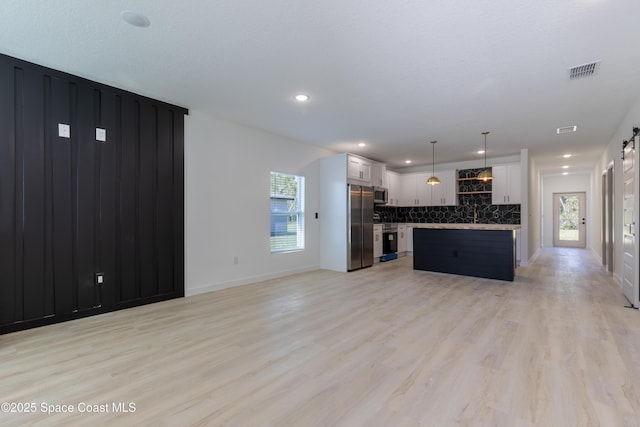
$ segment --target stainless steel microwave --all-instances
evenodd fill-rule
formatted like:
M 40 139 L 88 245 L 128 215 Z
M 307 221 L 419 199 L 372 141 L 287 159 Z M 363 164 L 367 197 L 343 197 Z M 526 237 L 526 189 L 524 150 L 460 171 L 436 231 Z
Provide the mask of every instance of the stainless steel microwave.
M 388 202 L 388 189 L 381 187 L 373 187 L 374 197 L 374 203 L 377 204 L 387 204 Z

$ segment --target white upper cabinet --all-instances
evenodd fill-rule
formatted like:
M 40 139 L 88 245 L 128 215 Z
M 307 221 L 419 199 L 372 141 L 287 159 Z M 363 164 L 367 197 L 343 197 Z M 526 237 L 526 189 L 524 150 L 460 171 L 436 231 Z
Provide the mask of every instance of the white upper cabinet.
M 432 176 L 432 173 L 422 173 L 401 175 L 400 180 L 402 189 L 400 206 L 450 206 L 457 205 L 457 198 L 456 189 L 457 183 L 455 170 L 448 170 L 446 171 L 440 171 L 435 174 L 440 180 L 440 184 L 432 185 L 427 184 L 427 180 Z
M 388 201 L 387 206 L 400 206 L 401 191 L 400 176 L 398 173 L 391 171 L 386 171 L 386 187 L 388 190 Z
M 402 190 L 401 192 L 402 196 L 400 202 L 400 206 L 427 206 L 431 204 L 431 186 L 425 183 L 432 174 L 420 173 L 412 174 L 401 175 L 400 181 Z
M 521 204 L 521 168 L 520 164 L 509 164 L 507 165 L 502 165 L 492 166 L 492 172 L 493 176 L 492 185 L 492 204 L 498 205 L 501 204 Z
M 347 177 L 349 179 L 360 181 L 367 184 L 371 185 L 371 179 L 372 161 L 367 159 L 352 155 L 348 155 L 347 160 L 348 160 Z
M 430 186 L 432 194 L 431 197 L 431 206 L 452 206 L 458 204 L 458 198 L 456 193 L 457 181 L 457 170 L 447 170 L 445 171 L 440 171 L 435 174 L 440 179 L 440 184 Z
M 415 179 L 414 175 L 408 175 L 404 174 L 400 176 L 400 201 L 399 206 L 416 206 L 416 188 Z
M 371 164 L 371 185 L 374 186 L 386 188 L 388 187 L 386 172 L 386 165 L 381 163 L 373 162 Z

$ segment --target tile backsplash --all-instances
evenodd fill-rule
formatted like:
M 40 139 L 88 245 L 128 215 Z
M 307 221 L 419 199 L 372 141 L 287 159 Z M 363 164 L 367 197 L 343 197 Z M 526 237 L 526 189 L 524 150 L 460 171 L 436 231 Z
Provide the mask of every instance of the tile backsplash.
M 477 214 L 477 222 L 485 224 L 520 224 L 521 214 L 521 204 L 497 205 L 492 204 L 491 194 L 459 194 L 457 206 L 435 206 L 401 207 L 375 206 L 375 212 L 380 216 L 380 222 L 419 223 L 474 223 L 474 206 Z M 460 181 L 459 191 L 491 191 L 491 183 L 483 183 L 479 181 Z M 475 177 L 481 169 L 459 170 L 459 178 Z
M 469 205 L 460 204 L 456 206 L 437 206 L 415 207 L 390 207 L 382 206 L 376 207 L 375 212 L 379 214 L 380 218 L 380 222 L 417 223 L 474 223 L 474 213 L 473 204 Z M 478 204 L 477 209 L 477 222 L 485 224 L 520 224 L 521 213 L 520 210 L 521 204 L 503 205 L 484 205 Z

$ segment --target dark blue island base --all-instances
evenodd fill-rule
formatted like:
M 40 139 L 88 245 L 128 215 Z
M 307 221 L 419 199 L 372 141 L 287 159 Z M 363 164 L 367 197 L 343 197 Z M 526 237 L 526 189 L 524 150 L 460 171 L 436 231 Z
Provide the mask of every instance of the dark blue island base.
M 516 230 L 472 229 L 424 228 L 413 228 L 413 255 L 414 269 L 510 281 L 514 280 L 516 264 L 515 248 Z

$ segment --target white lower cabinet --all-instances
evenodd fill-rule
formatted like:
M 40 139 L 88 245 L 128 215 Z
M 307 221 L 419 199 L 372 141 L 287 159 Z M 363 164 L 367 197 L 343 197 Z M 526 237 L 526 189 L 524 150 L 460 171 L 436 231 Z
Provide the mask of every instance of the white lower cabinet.
M 413 252 L 413 226 L 407 225 L 406 228 L 406 252 L 412 254 Z
M 521 263 L 521 241 L 520 243 L 521 235 L 521 229 L 517 229 L 516 232 L 516 266 L 519 266 Z
M 374 251 L 374 260 L 381 257 L 383 254 L 383 228 L 382 224 L 375 224 L 374 227 L 374 247 L 373 245 Z
M 397 230 L 398 236 L 397 249 L 398 255 L 403 255 L 407 250 L 407 236 L 406 232 L 407 226 L 404 224 L 400 224 L 402 225 L 398 225 L 398 232 Z

